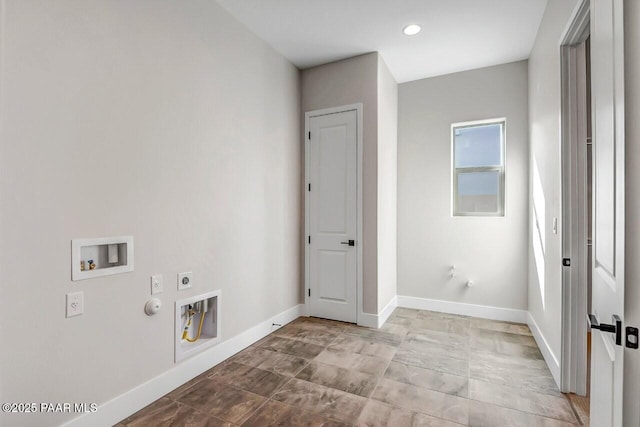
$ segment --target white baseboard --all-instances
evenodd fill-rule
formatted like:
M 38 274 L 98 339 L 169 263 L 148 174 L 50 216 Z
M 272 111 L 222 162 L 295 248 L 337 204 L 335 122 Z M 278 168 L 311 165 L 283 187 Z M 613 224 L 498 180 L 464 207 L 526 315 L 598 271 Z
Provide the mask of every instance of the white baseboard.
M 361 312 L 360 312 L 357 317 L 357 325 L 360 326 L 371 328 L 378 328 L 378 315 Z
M 393 311 L 397 306 L 397 296 L 394 296 L 378 315 L 361 312 L 358 314 L 358 318 L 357 323 L 360 326 L 378 329 L 384 324 Z
M 304 314 L 305 308 L 303 304 L 299 304 L 270 318 L 247 330 L 201 353 L 181 362 L 171 369 L 99 406 L 97 412 L 85 414 L 68 422 L 63 426 L 70 427 L 76 427 L 104 425 L 113 425 L 153 402 L 193 378 L 218 364 L 274 331 L 273 323 L 284 324 L 289 323 Z
M 440 300 L 406 296 L 397 296 L 397 306 L 400 307 L 426 310 L 477 317 L 495 320 L 506 321 L 521 323 L 527 323 L 527 311 L 489 306 L 478 305 Z
M 560 387 L 560 371 L 561 373 L 559 361 L 541 332 L 537 324 L 531 314 L 527 312 L 527 323 L 548 367 L 559 389 Z
M 394 296 L 378 315 L 378 328 L 380 328 L 386 322 L 388 318 L 393 312 L 398 305 L 398 297 Z

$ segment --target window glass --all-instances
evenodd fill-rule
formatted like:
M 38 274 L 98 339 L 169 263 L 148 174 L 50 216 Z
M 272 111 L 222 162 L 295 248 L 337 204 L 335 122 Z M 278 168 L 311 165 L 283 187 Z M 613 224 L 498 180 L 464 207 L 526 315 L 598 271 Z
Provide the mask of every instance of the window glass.
M 457 216 L 504 216 L 504 119 L 494 121 L 470 122 L 452 125 L 453 162 L 453 214 Z
M 485 125 L 456 128 L 454 133 L 455 141 L 455 168 L 467 167 L 490 166 L 497 166 L 501 164 L 501 133 L 501 124 L 491 124 Z
M 486 172 L 462 172 L 458 174 L 458 196 L 457 205 L 459 211 L 469 213 L 492 212 L 497 212 L 499 199 L 500 185 L 500 173 L 497 171 L 488 171 Z

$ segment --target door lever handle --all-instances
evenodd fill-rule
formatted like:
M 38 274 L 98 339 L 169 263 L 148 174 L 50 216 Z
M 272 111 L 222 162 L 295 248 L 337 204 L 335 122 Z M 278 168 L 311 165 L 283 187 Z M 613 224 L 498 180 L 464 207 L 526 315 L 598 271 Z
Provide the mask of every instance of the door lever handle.
M 601 325 L 593 314 L 589 314 L 588 317 L 589 324 L 592 329 L 596 329 L 605 332 L 613 333 L 617 336 L 615 340 L 617 346 L 622 344 L 622 321 L 618 315 L 613 315 L 612 317 L 615 323 L 614 325 L 602 323 Z
M 351 246 L 355 246 L 355 241 L 353 240 L 347 240 L 349 241 L 341 242 L 340 242 L 341 244 Z

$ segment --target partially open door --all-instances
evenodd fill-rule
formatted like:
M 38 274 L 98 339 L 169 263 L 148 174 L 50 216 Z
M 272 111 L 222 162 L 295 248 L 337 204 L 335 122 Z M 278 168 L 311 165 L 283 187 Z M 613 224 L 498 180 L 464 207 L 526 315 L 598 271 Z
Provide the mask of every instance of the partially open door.
M 623 0 L 591 0 L 591 50 L 593 137 L 593 241 L 594 245 L 591 324 L 592 330 L 591 401 L 591 425 L 601 427 L 622 427 L 623 403 L 624 334 L 622 324 L 624 317 L 624 280 L 625 158 L 623 24 Z

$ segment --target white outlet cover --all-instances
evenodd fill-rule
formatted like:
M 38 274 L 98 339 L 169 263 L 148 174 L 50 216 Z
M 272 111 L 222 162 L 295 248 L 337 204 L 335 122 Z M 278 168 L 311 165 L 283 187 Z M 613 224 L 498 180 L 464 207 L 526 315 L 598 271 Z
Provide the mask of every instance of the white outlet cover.
M 192 273 L 193 272 L 184 272 L 178 274 L 178 279 L 177 283 L 179 291 L 191 288 L 193 284 Z
M 77 316 L 84 313 L 84 292 L 74 292 L 66 295 L 66 318 Z
M 151 295 L 158 294 L 163 292 L 163 280 L 162 275 L 152 275 L 151 278 L 150 282 L 151 286 Z

